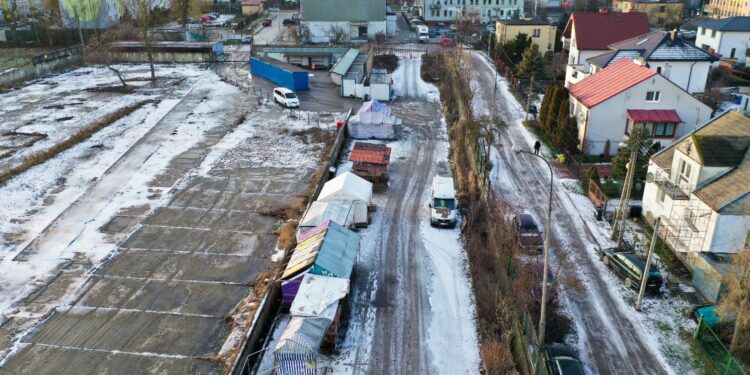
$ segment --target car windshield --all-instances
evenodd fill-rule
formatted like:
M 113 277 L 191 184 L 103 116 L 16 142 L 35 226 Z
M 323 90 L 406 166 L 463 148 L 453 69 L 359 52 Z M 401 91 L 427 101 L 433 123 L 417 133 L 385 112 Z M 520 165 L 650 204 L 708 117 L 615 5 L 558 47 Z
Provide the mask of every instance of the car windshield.
M 452 199 L 447 199 L 435 198 L 434 201 L 434 207 L 437 208 L 446 208 L 451 209 L 451 210 L 455 208 L 455 201 Z
M 288 93 L 284 94 L 285 98 L 289 99 L 293 99 L 297 98 L 295 94 L 293 93 Z

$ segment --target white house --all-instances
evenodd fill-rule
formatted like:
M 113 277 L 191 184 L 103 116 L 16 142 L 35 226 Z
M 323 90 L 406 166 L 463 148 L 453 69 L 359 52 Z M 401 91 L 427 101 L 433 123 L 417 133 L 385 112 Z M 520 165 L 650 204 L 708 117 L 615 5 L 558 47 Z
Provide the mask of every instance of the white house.
M 578 120 L 579 146 L 584 153 L 591 155 L 612 155 L 617 149 L 617 145 L 626 138 L 635 124 L 646 126 L 651 130 L 653 139 L 663 146 L 668 146 L 681 136 L 688 133 L 710 118 L 712 109 L 660 74 L 642 65 L 642 61 L 636 62 L 626 59 L 620 59 L 606 68 L 574 84 L 569 87 L 571 112 Z
M 750 120 L 735 111 L 727 111 L 683 137 L 671 146 L 655 154 L 649 162 L 647 180 L 644 192 L 643 203 L 646 217 L 651 222 L 660 217 L 662 225 L 661 236 L 693 272 L 694 284 L 710 299 L 716 300 L 721 289 L 721 277 L 727 270 L 731 255 L 750 247 Z
M 387 35 L 386 8 L 385 2 L 381 0 L 306 0 L 301 3 L 302 22 L 309 30 L 309 41 L 316 43 L 328 43 L 333 39 L 338 39 L 342 42 L 347 42 L 353 40 L 366 40 L 375 38 L 379 34 Z
M 608 45 L 630 38 L 650 32 L 647 15 L 643 13 L 633 12 L 627 13 L 611 12 L 607 10 L 603 10 L 598 13 L 587 13 L 573 12 L 562 34 L 563 48 L 563 57 L 567 59 L 565 86 L 567 87 L 585 77 L 589 72 L 589 64 L 587 60 L 593 57 L 609 52 Z
M 622 58 L 634 60 L 639 58 L 644 60 L 647 67 L 666 77 L 683 89 L 691 93 L 701 93 L 705 91 L 705 87 L 712 63 L 719 60 L 716 56 L 676 36 L 676 32 L 655 31 L 609 45 L 610 52 L 591 58 L 587 60 L 593 73 L 605 68 Z
M 481 23 L 489 23 L 499 19 L 505 19 L 518 18 L 523 16 L 524 0 L 422 0 L 419 4 L 421 8 L 420 11 L 425 21 L 430 22 L 449 22 L 468 14 L 474 13 L 479 16 Z
M 733 17 L 729 18 L 708 21 L 699 26 L 697 30 L 695 45 L 708 51 L 719 54 L 721 58 L 736 58 L 741 60 L 745 59 L 750 39 L 750 17 Z

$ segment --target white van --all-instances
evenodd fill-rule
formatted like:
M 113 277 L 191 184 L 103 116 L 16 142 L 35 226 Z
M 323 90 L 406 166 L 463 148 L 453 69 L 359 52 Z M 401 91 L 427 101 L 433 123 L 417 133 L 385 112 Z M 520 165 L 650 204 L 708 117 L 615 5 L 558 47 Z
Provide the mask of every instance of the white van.
M 298 98 L 294 92 L 286 88 L 282 87 L 278 87 L 273 90 L 273 96 L 275 101 L 283 106 L 290 108 L 299 108 L 300 103 Z
M 435 176 L 433 180 L 431 201 L 429 204 L 431 210 L 430 225 L 437 226 L 455 227 L 457 222 L 457 217 L 456 213 L 457 203 L 453 181 L 452 177 Z
M 418 40 L 421 44 L 422 43 L 429 41 L 429 30 L 428 26 L 424 25 L 418 25 L 417 28 L 418 36 Z

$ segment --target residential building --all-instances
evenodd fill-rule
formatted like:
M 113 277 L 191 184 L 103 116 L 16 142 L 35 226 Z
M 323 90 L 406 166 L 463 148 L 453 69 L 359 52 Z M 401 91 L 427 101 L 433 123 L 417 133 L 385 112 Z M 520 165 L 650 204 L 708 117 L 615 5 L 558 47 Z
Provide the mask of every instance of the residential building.
M 697 30 L 695 45 L 700 47 L 710 52 L 719 54 L 722 59 L 744 59 L 750 38 L 750 17 L 734 17 L 708 21 L 699 26 Z
M 629 13 L 611 12 L 607 10 L 603 10 L 598 13 L 587 13 L 573 12 L 563 32 L 563 58 L 567 60 L 565 86 L 567 87 L 585 77 L 585 73 L 589 73 L 589 65 L 587 59 L 610 51 L 608 45 L 650 32 L 650 30 L 646 13 L 633 12 Z
M 622 58 L 626 58 L 632 60 L 641 59 L 645 61 L 647 67 L 669 79 L 683 89 L 691 93 L 700 93 L 704 92 L 712 62 L 718 61 L 717 57 L 676 36 L 676 32 L 655 31 L 610 45 L 610 52 L 586 60 L 591 66 L 591 72 L 594 73 L 612 64 Z
M 734 111 L 727 111 L 686 135 L 669 147 L 660 151 L 650 159 L 643 200 L 646 218 L 650 221 L 660 218 L 662 226 L 660 236 L 693 272 L 693 284 L 709 299 L 715 301 L 722 291 L 721 279 L 730 269 L 731 255 L 750 247 L 750 119 Z
M 248 15 L 255 14 L 263 12 L 263 4 L 262 0 L 242 0 L 241 7 L 242 5 L 242 15 Z
M 556 37 L 556 26 L 542 20 L 526 20 L 514 19 L 512 20 L 500 20 L 496 22 L 496 43 L 499 45 L 514 39 L 519 34 L 526 34 L 537 47 L 542 56 L 549 52 L 554 52 Z
M 482 24 L 493 22 L 499 19 L 505 19 L 518 18 L 523 16 L 524 0 L 422 0 L 420 10 L 423 17 L 426 22 L 448 22 L 472 13 L 477 14 Z
M 682 135 L 686 134 L 710 118 L 712 109 L 660 74 L 642 65 L 642 61 L 636 62 L 626 59 L 621 59 L 606 68 L 569 87 L 571 112 L 577 118 L 580 149 L 588 155 L 611 155 L 615 153 L 618 144 L 627 138 L 635 125 L 642 124 L 650 129 L 655 140 L 663 146 L 669 146 Z
M 679 1 L 670 0 L 666 1 L 650 0 L 613 0 L 612 5 L 612 10 L 619 12 L 641 12 L 647 14 L 649 24 L 653 27 L 658 28 L 672 28 L 681 25 L 684 13 L 684 3 Z
M 314 43 L 329 43 L 332 39 L 341 41 L 362 40 L 371 39 L 380 34 L 386 35 L 386 6 L 384 0 L 306 0 L 301 3 L 302 22 L 308 27 L 310 34 L 310 41 Z
M 705 13 L 710 15 L 716 19 L 720 19 L 734 17 L 750 16 L 750 3 L 733 0 L 710 0 L 705 8 Z

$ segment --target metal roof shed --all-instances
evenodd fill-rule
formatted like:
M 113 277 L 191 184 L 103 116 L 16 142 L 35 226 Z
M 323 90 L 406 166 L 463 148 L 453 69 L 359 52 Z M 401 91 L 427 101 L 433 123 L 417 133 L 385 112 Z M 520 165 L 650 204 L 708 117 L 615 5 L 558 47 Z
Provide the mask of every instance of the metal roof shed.
M 339 60 L 333 67 L 330 72 L 333 83 L 340 86 L 342 83 L 343 78 L 349 70 L 352 65 L 357 57 L 359 53 L 357 49 L 351 48 Z
M 289 307 L 295 298 L 305 273 L 349 279 L 351 275 L 359 248 L 360 236 L 338 224 L 329 221 L 303 234 L 281 278 L 282 298 L 282 307 Z
M 318 349 L 325 338 L 331 323 L 329 319 L 314 318 L 292 317 L 283 332 L 274 350 L 275 373 L 281 375 L 315 375 L 318 373 L 317 369 L 321 356 Z
M 291 316 L 319 318 L 334 320 L 338 309 L 339 301 L 345 298 L 349 292 L 349 287 L 350 283 L 348 279 L 309 274 L 305 274 L 301 283 L 296 297 L 291 307 L 290 312 Z
M 298 226 L 298 241 L 302 234 L 324 223 L 329 220 L 348 228 L 357 227 L 366 227 L 368 223 L 367 205 L 362 202 L 348 201 L 341 201 L 323 202 L 315 201 L 310 206 L 304 215 Z
M 336 201 L 358 201 L 370 205 L 372 196 L 372 183 L 358 176 L 351 172 L 347 171 L 331 180 L 324 185 L 318 197 L 317 201 L 325 202 Z

